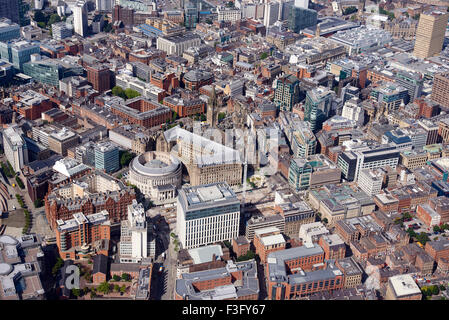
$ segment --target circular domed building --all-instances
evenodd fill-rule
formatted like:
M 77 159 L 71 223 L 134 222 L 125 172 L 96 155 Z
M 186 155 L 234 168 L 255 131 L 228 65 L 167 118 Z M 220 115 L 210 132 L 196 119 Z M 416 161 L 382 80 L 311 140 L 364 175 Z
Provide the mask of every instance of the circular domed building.
M 176 190 L 181 187 L 182 171 L 182 165 L 177 159 L 168 153 L 165 152 L 151 151 L 138 156 L 131 161 L 128 179 L 128 182 L 138 187 L 143 194 L 147 196 L 156 204 L 160 204 L 175 201 L 176 197 Z

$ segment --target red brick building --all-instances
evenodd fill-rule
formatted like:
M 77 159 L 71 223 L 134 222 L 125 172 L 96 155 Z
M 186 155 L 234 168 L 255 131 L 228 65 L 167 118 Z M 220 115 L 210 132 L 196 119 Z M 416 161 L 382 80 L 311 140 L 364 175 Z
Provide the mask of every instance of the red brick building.
M 101 93 L 110 89 L 111 89 L 111 72 L 107 66 L 99 65 L 94 66 L 85 66 L 87 73 L 87 79 L 94 89 Z
M 57 246 L 62 259 L 70 259 L 74 260 L 78 258 L 78 252 L 87 252 L 89 248 L 84 246 L 92 245 L 97 241 L 110 239 L 110 225 L 108 212 L 104 210 L 98 213 L 86 215 L 80 212 L 73 214 L 72 219 L 64 220 L 57 220 L 57 226 L 55 229 Z M 105 253 L 107 256 L 108 248 L 104 248 Z

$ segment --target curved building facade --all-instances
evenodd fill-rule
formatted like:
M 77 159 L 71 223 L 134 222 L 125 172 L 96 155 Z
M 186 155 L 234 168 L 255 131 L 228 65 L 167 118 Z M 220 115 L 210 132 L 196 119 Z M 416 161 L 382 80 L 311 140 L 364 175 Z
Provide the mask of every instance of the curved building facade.
M 177 159 L 168 153 L 164 152 L 152 151 L 141 154 L 131 161 L 130 166 L 128 181 L 139 188 L 142 193 L 150 198 L 155 204 L 159 204 L 176 201 L 176 190 L 181 187 L 182 171 L 182 165 Z

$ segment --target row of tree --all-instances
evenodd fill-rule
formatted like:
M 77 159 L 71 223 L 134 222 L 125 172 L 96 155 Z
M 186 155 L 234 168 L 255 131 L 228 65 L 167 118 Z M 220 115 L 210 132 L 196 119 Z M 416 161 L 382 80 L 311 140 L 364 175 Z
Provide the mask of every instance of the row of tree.
M 118 96 L 126 100 L 127 99 L 131 99 L 140 96 L 141 94 L 135 90 L 134 90 L 130 88 L 125 89 L 125 90 L 119 86 L 114 86 L 111 91 L 113 95 Z

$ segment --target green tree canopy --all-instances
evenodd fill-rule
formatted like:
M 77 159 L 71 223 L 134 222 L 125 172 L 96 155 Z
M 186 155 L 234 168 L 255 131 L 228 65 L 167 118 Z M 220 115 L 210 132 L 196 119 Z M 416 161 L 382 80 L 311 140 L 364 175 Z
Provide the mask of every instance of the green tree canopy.
M 131 278 L 131 276 L 127 273 L 123 273 L 122 275 L 122 279 L 125 281 L 129 281 Z
M 127 98 L 130 99 L 140 96 L 140 93 L 135 90 L 131 89 L 132 88 L 128 88 L 124 90 L 124 92 Z
M 60 16 L 57 14 L 52 14 L 49 19 L 47 25 L 52 25 L 54 23 L 60 22 L 61 20 Z
M 128 166 L 131 161 L 135 156 L 134 154 L 128 151 L 124 151 L 120 156 L 120 164 L 122 168 Z
M 110 285 L 107 281 L 103 282 L 99 285 L 97 289 L 98 289 L 98 291 L 103 293 L 106 294 L 110 293 L 111 290 Z
M 114 86 L 116 87 L 113 87 L 111 91 L 113 95 L 118 96 L 124 99 L 128 98 L 127 97 L 124 90 L 120 87 L 118 86 Z
M 352 6 L 345 8 L 343 12 L 344 15 L 348 15 L 353 13 L 356 12 L 357 12 L 357 8 L 353 6 Z

